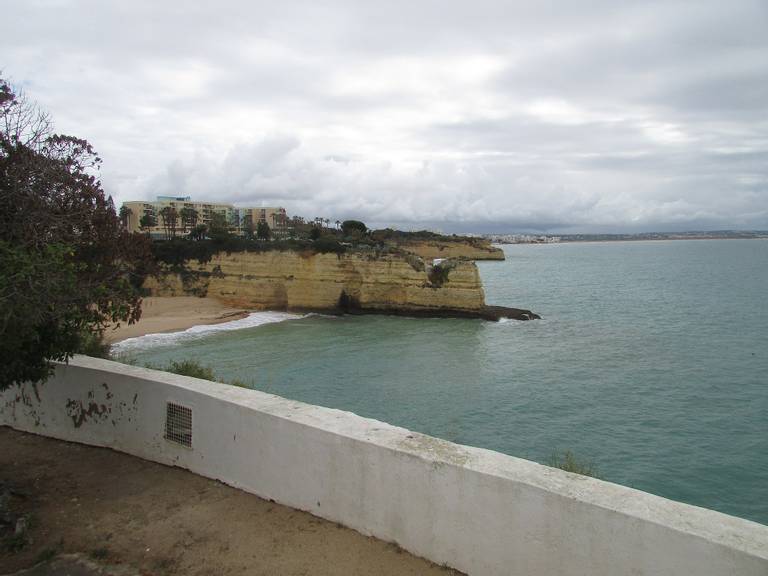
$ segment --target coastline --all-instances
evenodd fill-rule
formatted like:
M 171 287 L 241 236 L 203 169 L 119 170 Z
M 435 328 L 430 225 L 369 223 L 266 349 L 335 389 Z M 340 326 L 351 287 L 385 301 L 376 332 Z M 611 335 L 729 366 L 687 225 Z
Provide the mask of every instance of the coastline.
M 141 319 L 135 324 L 122 324 L 118 327 L 107 328 L 104 333 L 104 339 L 108 344 L 113 345 L 132 338 L 142 337 L 151 334 L 161 334 L 181 332 L 194 327 L 226 323 L 246 318 L 255 311 L 231 306 L 211 297 L 183 296 L 154 296 L 143 298 Z M 541 318 L 530 310 L 486 305 L 475 311 L 445 308 L 441 309 L 404 309 L 395 307 L 387 308 L 304 308 L 293 309 L 289 312 L 296 314 L 317 313 L 334 315 L 343 314 L 364 315 L 368 314 L 423 317 L 475 318 L 490 321 L 497 321 L 503 318 L 526 321 Z
M 104 333 L 105 342 L 112 344 L 131 338 L 157 333 L 166 333 L 182 331 L 196 326 L 217 324 L 241 319 L 247 317 L 250 311 L 229 306 L 213 298 L 204 298 L 189 296 L 178 297 L 147 297 L 142 300 L 142 318 L 135 324 L 122 324 L 116 328 L 108 328 Z

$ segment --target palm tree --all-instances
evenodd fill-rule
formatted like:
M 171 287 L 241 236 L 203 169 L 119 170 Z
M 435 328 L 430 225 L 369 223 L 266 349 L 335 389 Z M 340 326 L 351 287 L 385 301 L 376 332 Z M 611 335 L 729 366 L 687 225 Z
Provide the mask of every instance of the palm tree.
M 193 208 L 189 207 L 185 207 L 181 209 L 180 213 L 182 229 L 182 233 L 186 233 L 187 229 L 192 230 L 195 226 L 197 222 L 198 218 L 198 212 Z
M 178 216 L 177 212 L 173 206 L 167 206 L 160 210 L 160 214 L 163 221 L 163 225 L 166 231 L 166 239 L 170 239 L 176 236 L 176 227 Z
M 123 227 L 127 229 L 132 215 L 132 210 L 123 204 L 120 209 L 119 214 L 119 218 Z

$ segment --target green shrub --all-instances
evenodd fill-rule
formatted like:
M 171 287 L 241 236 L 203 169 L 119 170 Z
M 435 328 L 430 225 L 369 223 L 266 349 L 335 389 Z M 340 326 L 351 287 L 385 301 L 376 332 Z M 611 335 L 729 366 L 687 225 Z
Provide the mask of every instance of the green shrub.
M 189 360 L 175 361 L 171 361 L 164 369 L 165 371 L 181 375 L 214 381 L 217 379 L 215 374 L 210 366 L 205 366 L 194 360 L 188 359 Z
M 239 379 L 234 379 L 230 381 L 225 381 L 217 376 L 211 367 L 202 364 L 195 360 L 189 359 L 179 361 L 172 361 L 164 367 L 159 369 L 168 372 L 202 379 L 249 389 L 253 389 L 253 386 Z M 158 369 L 152 366 L 147 365 L 148 368 Z
M 449 260 L 433 266 L 428 273 L 428 278 L 433 287 L 442 287 L 448 280 L 450 270 L 454 267 Z
M 85 331 L 80 334 L 78 338 L 78 344 L 76 348 L 75 353 L 98 358 L 110 359 L 110 344 L 104 341 L 102 332 L 91 332 Z
M 598 470 L 593 463 L 580 461 L 569 449 L 561 453 L 557 451 L 553 452 L 547 462 L 547 465 L 569 472 L 591 477 L 599 478 Z

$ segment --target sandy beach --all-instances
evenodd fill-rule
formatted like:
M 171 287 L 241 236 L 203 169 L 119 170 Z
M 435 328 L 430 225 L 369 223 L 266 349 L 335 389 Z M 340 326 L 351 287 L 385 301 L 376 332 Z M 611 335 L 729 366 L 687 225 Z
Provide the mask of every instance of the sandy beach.
M 107 342 L 112 343 L 146 334 L 181 331 L 197 325 L 205 325 L 231 321 L 248 316 L 248 311 L 228 306 L 213 298 L 185 297 L 149 297 L 143 299 L 142 308 L 142 315 L 140 321 L 131 325 L 123 324 L 117 328 L 110 328 L 105 331 L 104 337 Z

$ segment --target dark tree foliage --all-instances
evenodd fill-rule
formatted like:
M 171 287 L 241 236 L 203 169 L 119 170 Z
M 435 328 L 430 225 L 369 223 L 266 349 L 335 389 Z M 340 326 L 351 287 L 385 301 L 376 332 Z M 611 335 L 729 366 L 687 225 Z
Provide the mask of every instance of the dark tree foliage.
M 157 225 L 157 220 L 153 215 L 149 214 L 144 214 L 140 219 L 139 224 L 141 229 L 146 230 Z
M 208 230 L 207 226 L 204 224 L 198 224 L 194 226 L 189 235 L 191 239 L 196 240 L 202 240 L 206 237 Z
M 166 205 L 160 212 L 160 216 L 162 220 L 167 240 L 176 237 L 176 231 L 179 215 L 175 208 Z
M 189 231 L 193 230 L 196 226 L 199 218 L 198 212 L 194 208 L 188 207 L 183 207 L 180 212 L 180 216 L 182 228 L 182 233 L 185 234 Z
M 352 236 L 356 234 L 360 236 L 364 235 L 367 231 L 367 226 L 363 222 L 355 220 L 345 220 L 341 225 L 342 232 L 346 236 Z
M 343 254 L 347 249 L 334 238 L 330 237 L 323 237 L 319 240 L 314 242 L 300 239 L 291 239 L 271 241 L 262 241 L 232 235 L 220 240 L 203 239 L 195 242 L 178 238 L 168 241 L 152 242 L 153 259 L 157 262 L 178 270 L 183 270 L 187 262 L 193 260 L 203 264 L 208 262 L 216 255 L 223 252 L 228 254 L 246 252 L 287 251 L 291 250 L 308 253 L 330 253 Z
M 144 235 L 128 233 L 122 225 L 110 198 L 106 198 L 97 175 L 100 160 L 88 142 L 74 137 L 52 134 L 49 118 L 21 94 L 16 94 L 8 83 L 0 78 L 0 367 L 0 389 L 27 380 L 36 381 L 46 378 L 52 369 L 51 360 L 67 360 L 95 332 L 99 335 L 109 323 L 136 321 L 140 315 L 139 287 L 151 261 L 149 239 Z
M 378 241 L 399 241 L 420 240 L 453 241 L 459 239 L 464 242 L 469 241 L 471 242 L 476 239 L 469 237 L 463 237 L 454 235 L 450 236 L 440 234 L 426 230 L 416 231 L 406 231 L 396 230 L 389 228 L 372 231 L 371 236 Z M 476 240 L 482 241 L 481 238 Z
M 223 242 L 231 237 L 230 227 L 224 214 L 214 212 L 211 217 L 210 223 L 208 229 L 208 234 L 210 238 L 218 242 Z
M 119 213 L 119 218 L 122 225 L 127 228 L 130 218 L 132 215 L 132 210 L 126 206 L 121 206 Z
M 258 239 L 263 240 L 269 240 L 271 235 L 271 231 L 269 226 L 266 221 L 259 221 L 256 228 L 256 235 Z

